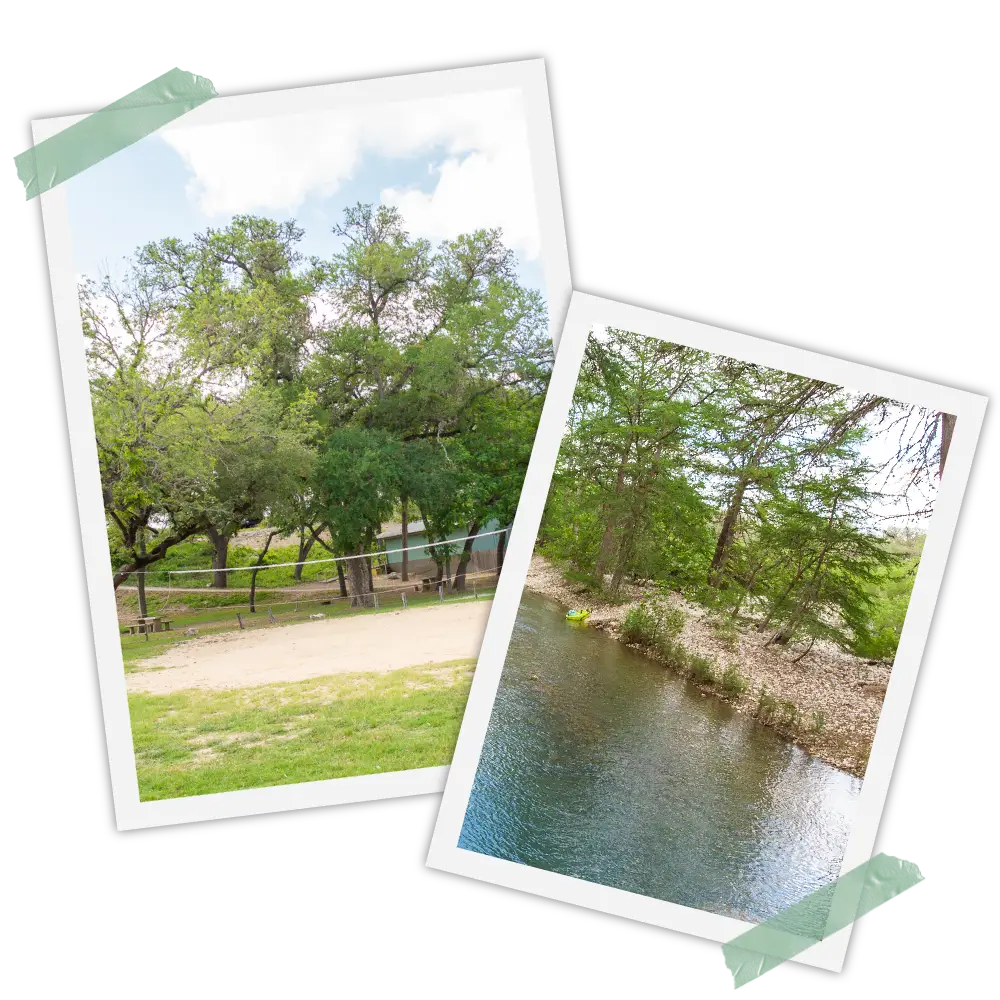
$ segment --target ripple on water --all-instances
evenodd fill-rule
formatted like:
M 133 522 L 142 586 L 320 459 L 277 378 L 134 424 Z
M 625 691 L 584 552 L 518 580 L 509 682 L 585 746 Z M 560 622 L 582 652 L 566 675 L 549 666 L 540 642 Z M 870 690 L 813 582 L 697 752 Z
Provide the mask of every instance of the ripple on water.
M 837 877 L 862 781 L 817 760 L 717 699 L 705 697 L 666 669 L 596 630 L 567 627 L 562 609 L 544 598 L 526 594 L 520 608 L 460 839 L 463 848 L 685 905 L 759 921 Z

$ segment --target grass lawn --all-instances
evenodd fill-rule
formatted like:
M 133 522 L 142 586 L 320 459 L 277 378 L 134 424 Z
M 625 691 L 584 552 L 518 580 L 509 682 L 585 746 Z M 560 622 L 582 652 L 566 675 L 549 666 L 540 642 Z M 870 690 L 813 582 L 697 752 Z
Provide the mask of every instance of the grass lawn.
M 343 674 L 298 682 L 224 691 L 188 690 L 164 696 L 135 693 L 128 695 L 141 801 L 145 801 L 441 765 L 450 763 L 472 676 L 475 660 L 456 661 L 406 668 L 383 674 Z

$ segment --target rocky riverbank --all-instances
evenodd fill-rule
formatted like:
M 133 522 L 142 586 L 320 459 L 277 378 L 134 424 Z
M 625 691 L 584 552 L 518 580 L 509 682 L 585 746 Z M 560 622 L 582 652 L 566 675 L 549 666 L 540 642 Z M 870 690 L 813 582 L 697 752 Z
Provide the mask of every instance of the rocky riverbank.
M 751 628 L 725 629 L 702 608 L 672 594 L 661 599 L 684 612 L 684 626 L 677 640 L 687 651 L 715 662 L 718 676 L 728 667 L 735 667 L 747 682 L 744 692 L 725 696 L 735 709 L 775 728 L 814 756 L 861 778 L 864 774 L 891 670 L 886 664 L 873 664 L 848 654 L 833 645 L 817 642 L 799 662 L 794 662 L 805 648 L 784 649 L 766 644 L 768 637 Z M 633 586 L 623 589 L 624 603 L 600 602 L 582 586 L 566 581 L 558 567 L 539 555 L 534 555 L 525 585 L 570 607 L 585 606 L 591 609 L 589 624 L 621 638 L 621 627 L 629 609 L 645 599 L 661 597 L 655 589 Z M 706 696 L 724 696 L 719 683 L 698 685 Z

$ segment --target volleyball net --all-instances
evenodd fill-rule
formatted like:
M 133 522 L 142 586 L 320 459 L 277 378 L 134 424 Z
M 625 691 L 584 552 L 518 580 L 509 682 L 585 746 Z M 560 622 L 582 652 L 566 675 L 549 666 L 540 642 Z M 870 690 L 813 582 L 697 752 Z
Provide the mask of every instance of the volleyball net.
M 402 546 L 402 536 L 386 539 L 371 551 L 340 556 L 324 553 L 313 558 L 287 560 L 288 538 L 261 556 L 262 547 L 242 546 L 237 535 L 226 566 L 174 567 L 156 563 L 130 574 L 116 589 L 119 626 L 123 634 L 149 638 L 150 633 L 180 630 L 192 634 L 287 624 L 364 612 L 402 610 L 429 604 L 492 598 L 502 563 L 508 528 Z M 202 556 L 209 559 L 211 547 L 206 540 Z

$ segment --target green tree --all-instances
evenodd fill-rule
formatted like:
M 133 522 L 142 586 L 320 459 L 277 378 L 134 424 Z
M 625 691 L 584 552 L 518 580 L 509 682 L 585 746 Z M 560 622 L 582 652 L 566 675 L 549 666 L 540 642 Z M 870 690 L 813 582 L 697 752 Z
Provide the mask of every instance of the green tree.
M 399 488 L 400 458 L 398 443 L 383 431 L 352 427 L 345 427 L 334 431 L 328 439 L 316 463 L 314 486 L 318 507 L 337 547 L 346 557 L 348 582 L 352 603 L 361 606 L 371 606 L 370 566 L 363 554 L 371 552 L 382 521 L 391 515 Z

